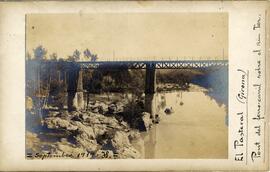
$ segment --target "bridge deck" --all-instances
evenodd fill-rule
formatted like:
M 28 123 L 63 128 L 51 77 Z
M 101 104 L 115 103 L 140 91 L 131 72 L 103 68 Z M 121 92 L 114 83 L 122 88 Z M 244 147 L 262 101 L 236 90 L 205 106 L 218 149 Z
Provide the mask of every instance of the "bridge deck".
M 175 69 L 196 68 L 204 68 L 218 66 L 228 66 L 228 60 L 184 60 L 180 61 L 107 61 L 87 62 L 76 62 L 80 67 L 85 69 L 96 68 L 113 68 L 124 67 L 132 69 L 145 69 L 148 65 L 151 67 L 158 69 Z
M 68 68 L 73 67 L 78 67 L 82 69 L 86 69 L 107 68 L 119 68 L 140 69 L 146 69 L 147 67 L 159 69 L 187 69 L 202 68 L 217 67 L 228 66 L 228 60 L 189 60 L 159 61 L 94 61 L 96 62 L 90 61 L 78 61 L 74 62 L 68 61 L 43 61 L 31 60 L 26 62 L 28 63 L 26 64 L 37 64 L 52 65 L 62 64 Z

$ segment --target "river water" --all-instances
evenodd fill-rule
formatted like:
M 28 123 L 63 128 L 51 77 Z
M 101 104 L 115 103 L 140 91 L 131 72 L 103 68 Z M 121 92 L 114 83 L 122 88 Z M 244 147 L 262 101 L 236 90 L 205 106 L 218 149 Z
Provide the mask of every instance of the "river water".
M 156 111 L 160 116 L 160 123 L 153 126 L 148 133 L 142 133 L 143 140 L 139 148 L 144 158 L 155 158 L 159 159 L 166 158 L 183 158 L 187 159 L 210 158 L 216 158 L 226 159 L 228 155 L 228 128 L 226 123 L 227 117 L 226 119 L 227 113 L 226 106 L 219 103 L 216 100 L 205 94 L 205 90 L 201 87 L 193 85 L 191 91 L 177 91 L 162 93 L 157 93 L 155 96 L 155 105 Z M 174 112 L 170 114 L 167 114 L 163 111 L 167 108 L 172 108 Z

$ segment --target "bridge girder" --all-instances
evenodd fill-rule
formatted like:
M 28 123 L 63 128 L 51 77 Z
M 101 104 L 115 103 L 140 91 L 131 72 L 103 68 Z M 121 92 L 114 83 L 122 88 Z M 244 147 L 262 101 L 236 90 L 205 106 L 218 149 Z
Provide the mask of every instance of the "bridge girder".
M 155 65 L 153 66 L 157 69 L 189 69 L 204 68 L 213 67 L 224 66 L 228 66 L 228 60 L 211 60 L 213 61 L 205 60 L 202 60 L 198 61 L 115 61 L 113 62 L 109 61 L 89 62 L 77 62 L 77 63 L 82 69 L 86 69 L 107 68 L 118 68 L 139 69 L 146 69 L 147 64 Z
M 228 66 L 228 60 L 185 60 L 183 61 L 105 61 L 85 62 L 87 61 L 79 62 L 74 62 L 64 61 L 60 62 L 56 61 L 29 61 L 26 63 L 30 64 L 32 63 L 40 65 L 48 65 L 55 66 L 59 64 L 63 64 L 63 69 L 69 70 L 70 69 L 102 69 L 117 69 L 121 68 L 130 69 L 146 69 L 147 65 L 151 65 L 152 66 L 156 69 L 196 69 L 213 67 L 217 67 Z

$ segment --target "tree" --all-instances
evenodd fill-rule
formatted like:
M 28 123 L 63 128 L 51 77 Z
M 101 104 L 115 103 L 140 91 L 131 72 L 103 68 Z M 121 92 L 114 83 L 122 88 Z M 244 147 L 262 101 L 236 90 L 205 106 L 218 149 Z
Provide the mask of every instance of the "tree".
M 91 58 L 92 63 L 93 62 L 97 61 L 98 57 L 97 58 L 97 54 L 95 54 L 93 55 L 92 53 Z
M 114 86 L 114 84 L 115 86 L 114 81 L 110 75 L 106 76 L 103 76 L 102 80 L 101 84 L 102 82 L 102 88 L 103 90 L 107 95 L 108 100 L 110 100 L 109 95 L 111 90 Z
M 58 57 L 57 54 L 58 53 L 54 53 L 50 55 L 50 59 L 56 61 Z
M 32 57 L 30 53 L 28 51 L 26 54 L 26 60 L 30 60 Z
M 68 56 L 67 60 L 70 61 L 75 61 L 75 60 L 74 56 Z
M 40 45 L 34 49 L 33 50 L 34 54 L 34 58 L 37 60 L 42 60 L 46 59 L 47 50 L 45 48 L 44 49 L 42 45 Z
M 74 56 L 75 61 L 79 61 L 80 59 L 80 55 L 81 55 L 80 51 L 76 49 L 73 53 L 73 58 Z
M 93 62 L 97 61 L 98 57 L 97 58 L 97 54 L 92 54 L 88 48 L 84 51 L 84 55 L 87 59 L 91 59 L 89 60 Z
M 90 59 L 91 55 L 91 53 L 89 49 L 88 48 L 83 52 L 85 57 L 88 59 Z

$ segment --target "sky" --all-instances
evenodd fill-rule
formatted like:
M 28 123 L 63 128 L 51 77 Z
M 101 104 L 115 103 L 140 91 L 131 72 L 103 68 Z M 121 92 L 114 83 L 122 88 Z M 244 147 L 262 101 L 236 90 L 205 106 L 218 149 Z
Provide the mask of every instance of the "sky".
M 28 14 L 26 18 L 26 51 L 33 55 L 33 49 L 38 46 L 41 45 L 47 49 L 48 54 L 57 53 L 58 57 L 65 58 L 73 54 L 75 48 L 82 52 L 87 48 L 93 53 L 98 55 L 98 60 L 157 60 L 190 59 L 228 59 L 228 13 L 88 13 L 86 14 Z

